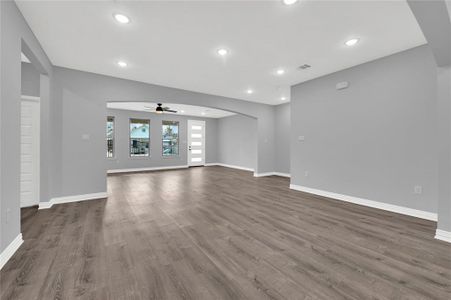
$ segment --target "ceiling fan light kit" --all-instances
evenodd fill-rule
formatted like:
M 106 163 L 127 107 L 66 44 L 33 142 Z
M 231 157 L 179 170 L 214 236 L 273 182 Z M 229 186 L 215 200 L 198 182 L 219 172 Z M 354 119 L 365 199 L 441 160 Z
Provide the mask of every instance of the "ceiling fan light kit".
M 161 113 L 159 114 L 163 113 L 163 108 L 160 106 L 163 104 L 159 103 L 158 102 L 156 109 L 156 113 Z
M 173 110 L 172 110 L 168 107 L 162 107 L 162 103 L 157 103 L 157 108 L 156 106 L 155 112 L 161 114 L 165 112 L 177 113 L 177 111 Z

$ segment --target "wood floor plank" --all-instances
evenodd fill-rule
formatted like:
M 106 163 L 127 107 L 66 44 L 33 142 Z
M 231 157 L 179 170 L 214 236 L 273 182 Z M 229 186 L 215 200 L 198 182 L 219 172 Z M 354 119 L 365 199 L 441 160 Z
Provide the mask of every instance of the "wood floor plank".
M 22 209 L 22 231 L 25 242 L 0 272 L 0 299 L 243 299 L 451 299 L 451 244 L 433 239 L 436 223 L 429 221 L 290 190 L 288 179 L 274 176 L 255 179 L 250 172 L 220 167 L 205 167 L 177 170 L 114 175 L 108 177 L 108 199 L 103 199 L 58 205 L 44 211 L 33 208 Z

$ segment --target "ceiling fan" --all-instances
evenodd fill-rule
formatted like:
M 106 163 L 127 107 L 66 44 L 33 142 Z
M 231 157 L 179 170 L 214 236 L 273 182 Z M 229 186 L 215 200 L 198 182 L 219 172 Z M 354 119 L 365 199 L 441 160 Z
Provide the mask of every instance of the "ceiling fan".
M 155 110 L 156 113 L 160 113 L 160 114 L 164 112 L 178 113 L 177 112 L 176 110 L 172 110 L 168 107 L 162 107 L 162 103 L 157 103 L 157 106 Z

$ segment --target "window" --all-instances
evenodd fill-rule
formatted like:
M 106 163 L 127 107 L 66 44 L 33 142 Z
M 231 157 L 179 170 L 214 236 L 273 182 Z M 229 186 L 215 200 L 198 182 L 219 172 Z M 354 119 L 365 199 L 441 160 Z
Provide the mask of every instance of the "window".
M 163 156 L 175 156 L 179 155 L 179 122 L 171 121 L 162 121 L 162 152 Z
M 149 156 L 150 152 L 149 150 L 150 144 L 150 120 L 134 119 L 130 119 L 130 156 L 132 157 Z
M 106 157 L 109 158 L 115 157 L 114 156 L 114 118 L 113 116 L 109 116 L 107 117 L 106 130 L 106 138 L 107 150 Z

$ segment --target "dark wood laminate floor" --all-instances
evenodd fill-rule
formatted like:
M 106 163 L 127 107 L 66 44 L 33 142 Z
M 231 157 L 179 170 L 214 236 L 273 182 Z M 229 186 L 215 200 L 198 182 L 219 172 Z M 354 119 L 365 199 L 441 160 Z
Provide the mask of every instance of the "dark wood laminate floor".
M 248 172 L 220 167 L 207 167 L 169 171 L 108 176 L 108 199 L 58 205 L 48 210 L 24 209 L 22 213 L 22 229 L 25 241 L 19 250 L 1 271 L 1 299 L 271 299 L 451 299 L 451 245 L 434 239 L 435 223 L 419 219 L 323 198 L 288 189 L 289 179 L 277 177 L 255 178 Z

